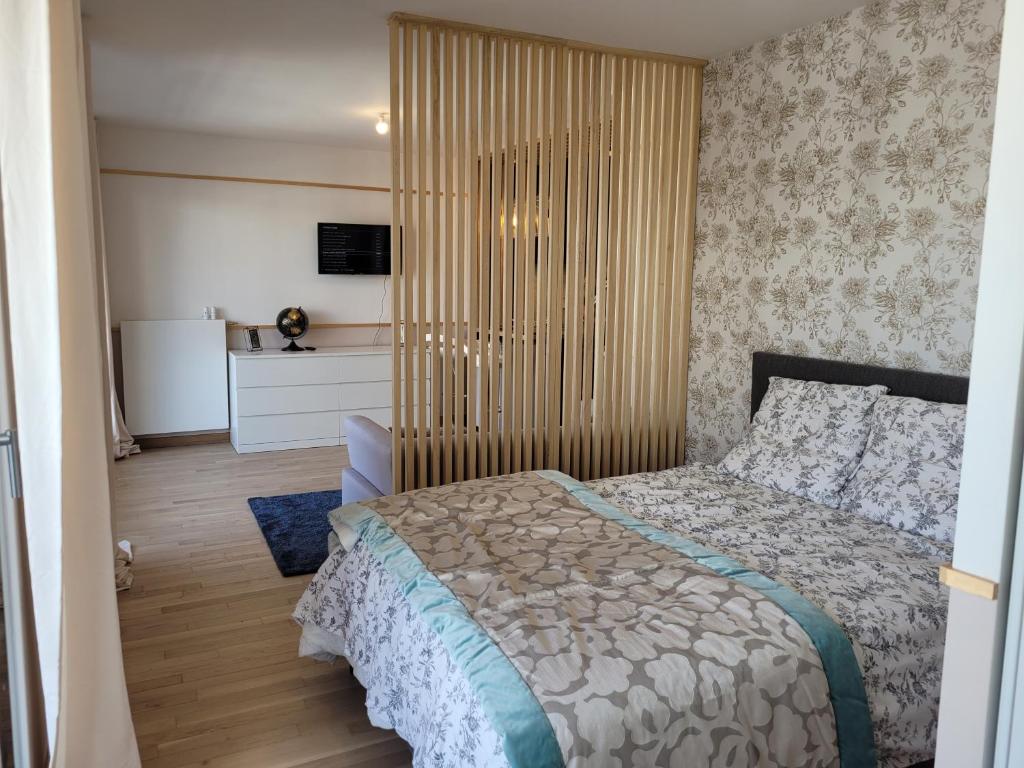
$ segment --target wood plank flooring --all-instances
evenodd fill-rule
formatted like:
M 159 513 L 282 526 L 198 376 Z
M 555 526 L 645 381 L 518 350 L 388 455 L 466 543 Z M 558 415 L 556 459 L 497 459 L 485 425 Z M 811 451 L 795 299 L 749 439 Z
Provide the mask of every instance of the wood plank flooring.
M 297 658 L 299 631 L 289 614 L 311 577 L 281 578 L 247 503 L 247 497 L 336 488 L 347 456 L 343 447 L 238 455 L 228 443 L 148 450 L 115 464 L 118 534 L 135 546 L 134 586 L 119 596 L 122 639 L 129 696 L 145 768 L 386 768 L 410 764 L 409 748 L 394 732 L 375 728 L 367 721 L 363 692 L 342 661 L 333 665 Z

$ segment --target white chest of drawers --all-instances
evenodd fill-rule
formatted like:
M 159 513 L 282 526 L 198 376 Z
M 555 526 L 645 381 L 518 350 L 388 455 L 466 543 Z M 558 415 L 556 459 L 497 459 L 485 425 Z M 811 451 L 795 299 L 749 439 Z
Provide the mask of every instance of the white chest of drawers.
M 300 353 L 272 351 L 256 352 L 233 350 L 228 352 L 230 430 L 231 441 L 237 452 L 242 453 L 345 444 L 344 418 L 351 415 L 364 415 L 385 426 L 390 426 L 392 414 L 391 392 L 392 368 L 391 347 L 329 347 Z

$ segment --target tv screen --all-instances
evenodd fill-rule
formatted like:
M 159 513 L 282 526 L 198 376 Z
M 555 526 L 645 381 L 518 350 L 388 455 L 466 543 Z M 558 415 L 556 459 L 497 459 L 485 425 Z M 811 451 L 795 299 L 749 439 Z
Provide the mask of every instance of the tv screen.
M 318 273 L 340 275 L 389 275 L 391 271 L 390 225 L 381 225 L 322 223 L 318 224 Z

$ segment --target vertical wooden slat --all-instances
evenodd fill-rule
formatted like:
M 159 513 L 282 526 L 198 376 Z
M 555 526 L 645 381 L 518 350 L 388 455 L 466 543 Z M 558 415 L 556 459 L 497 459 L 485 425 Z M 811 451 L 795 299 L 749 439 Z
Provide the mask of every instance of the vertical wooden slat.
M 633 332 L 635 352 L 632 362 L 633 390 L 632 402 L 630 459 L 631 471 L 642 471 L 645 452 L 645 433 L 646 403 L 643 398 L 643 378 L 646 367 L 645 352 L 645 315 L 647 291 L 650 282 L 649 263 L 650 254 L 648 249 L 650 216 L 650 181 L 652 138 L 652 123 L 656 62 L 644 62 L 643 99 L 641 105 L 641 122 L 640 164 L 637 180 L 637 222 L 634 245 L 634 257 L 637 276 L 634 286 L 634 303 L 636 307 Z
M 508 474 L 511 470 L 512 431 L 514 422 L 513 393 L 513 378 L 515 362 L 516 331 L 513 327 L 514 293 L 514 276 L 513 253 L 515 243 L 513 223 L 515 213 L 514 156 L 516 141 L 516 111 L 518 87 L 516 57 L 520 42 L 508 39 L 505 46 L 505 89 L 502 153 L 502 186 L 501 193 L 503 216 L 503 224 L 501 234 L 501 262 L 500 359 L 501 396 L 499 406 L 500 414 L 500 457 L 499 471 Z
M 666 231 L 667 223 L 663 212 L 667 208 L 669 196 L 669 174 L 662 172 L 671 158 L 671 144 L 672 128 L 670 121 L 672 106 L 672 93 L 675 86 L 673 65 L 662 62 L 662 88 L 659 100 L 659 142 L 655 180 L 658 186 L 658 207 L 653 213 L 658 255 L 656 301 L 652 317 L 650 349 L 654 363 L 648 375 L 650 404 L 650 420 L 648 436 L 649 450 L 648 460 L 650 469 L 658 469 L 665 466 L 664 428 L 663 372 L 666 366 L 667 344 L 659 328 L 663 328 L 669 302 L 667 279 L 670 256 Z
M 520 397 L 523 416 L 522 433 L 522 469 L 534 467 L 535 423 L 534 413 L 537 342 L 538 335 L 535 314 L 538 301 L 537 290 L 537 252 L 535 245 L 537 230 L 535 219 L 537 215 L 538 137 L 537 128 L 539 101 L 538 93 L 541 46 L 532 42 L 528 49 L 528 66 L 529 70 L 527 108 L 528 117 L 524 145 L 525 166 L 520 169 L 523 178 L 525 202 L 525 236 L 521 259 L 524 266 L 525 276 L 523 318 L 523 376 Z
M 392 129 L 390 139 L 391 161 L 391 187 L 392 207 L 391 230 L 392 255 L 391 264 L 392 292 L 392 411 L 396 427 L 400 425 L 402 383 L 401 308 L 402 269 L 401 228 L 401 136 L 405 133 L 404 117 L 401 111 L 401 25 L 396 19 L 389 21 L 390 116 Z M 400 428 L 395 428 L 392 433 L 392 477 L 396 492 L 402 483 L 402 466 L 403 448 Z
M 559 433 L 560 456 L 558 466 L 564 472 L 571 473 L 571 427 L 569 417 L 572 389 L 571 373 L 572 350 L 571 329 L 575 265 L 574 251 L 577 228 L 575 224 L 576 214 L 576 166 L 578 155 L 574 133 L 578 122 L 577 114 L 579 93 L 578 78 L 578 53 L 570 50 L 566 55 L 567 62 L 565 138 L 566 158 L 564 246 L 560 243 L 560 250 L 564 250 L 563 259 L 563 281 L 560 292 L 561 340 L 561 371 Z M 560 135 L 554 138 L 560 144 L 564 141 Z
M 651 96 L 653 62 L 644 61 L 639 64 L 640 79 L 637 104 L 638 120 L 638 129 L 635 136 L 637 160 L 633 204 L 634 221 L 631 230 L 631 263 L 635 277 L 632 282 L 630 328 L 632 351 L 629 362 L 630 372 L 629 423 L 629 472 L 640 472 L 640 450 L 642 438 L 642 427 L 640 420 L 642 405 L 639 401 L 641 384 L 640 380 L 643 350 L 642 324 L 646 279 L 646 243 L 645 234 L 648 208 L 647 201 L 648 152 L 650 145 L 650 129 L 648 106 Z
M 690 76 L 689 68 L 681 67 L 678 76 L 678 84 L 675 94 L 675 121 L 677 125 L 674 142 L 674 155 L 668 167 L 673 178 L 673 187 L 666 213 L 670 220 L 669 233 L 672 240 L 672 254 L 673 269 L 670 281 L 670 291 L 675 300 L 666 319 L 667 326 L 673 333 L 679 326 L 679 319 L 684 306 L 681 293 L 685 278 L 683 244 L 680 238 L 681 214 L 686 194 L 685 184 L 679 180 L 680 170 L 686 164 L 686 149 L 682 143 L 688 139 L 688 133 L 682 121 L 687 120 Z M 666 403 L 665 419 L 666 441 L 666 466 L 675 466 L 679 461 L 676 443 L 678 432 L 677 426 L 680 410 L 680 397 L 675 393 Z M 678 378 L 678 372 L 681 361 L 681 344 L 671 344 L 666 365 L 668 377 L 674 382 Z
M 568 88 L 569 64 L 567 50 L 561 46 L 555 48 L 554 69 L 552 79 L 552 96 L 554 108 L 554 124 L 551 136 L 551 157 L 552 191 L 549 208 L 551 219 L 551 239 L 549 255 L 549 270 L 550 288 L 548 304 L 548 315 L 547 414 L 548 426 L 546 467 L 553 468 L 561 467 L 560 438 L 562 426 L 560 407 L 562 382 L 564 377 L 562 353 L 564 330 L 560 305 L 565 271 L 566 205 L 567 150 L 566 141 L 566 99 Z
M 535 467 L 547 467 L 546 452 L 547 436 L 546 431 L 551 419 L 547 410 L 549 373 L 548 364 L 548 350 L 551 342 L 550 305 L 551 283 L 550 262 L 550 223 L 549 218 L 551 186 L 551 127 L 553 120 L 551 83 L 553 76 L 553 49 L 542 44 L 539 48 L 540 64 L 539 77 L 538 184 L 538 294 L 537 317 L 537 346 L 535 355 L 536 391 L 534 395 L 535 427 Z
M 427 397 L 427 347 L 425 336 L 428 327 L 427 294 L 426 290 L 429 280 L 430 221 L 427 215 L 427 201 L 429 186 L 427 171 L 427 137 L 429 117 L 427 110 L 428 62 L 430 31 L 426 26 L 419 26 L 417 32 L 417 80 L 416 84 L 417 120 L 417 167 L 416 178 L 417 216 L 416 220 L 418 248 L 416 270 L 416 324 L 414 330 L 417 376 L 415 451 L 417 468 L 416 487 L 422 487 L 429 484 L 428 472 Z
M 634 364 L 637 354 L 635 331 L 635 319 L 637 310 L 635 290 L 638 277 L 637 247 L 638 207 L 641 143 L 641 118 L 644 90 L 644 61 L 635 61 L 632 70 L 632 104 L 630 108 L 630 130 L 628 185 L 626 195 L 627 221 L 623 257 L 626 262 L 626 270 L 622 361 L 623 369 L 620 420 L 622 450 L 620 473 L 636 472 L 632 457 L 632 447 L 634 440 L 632 429 L 634 406 Z
M 483 260 L 482 239 L 483 222 L 481 214 L 481 189 L 483 169 L 479 128 L 486 115 L 481 102 L 481 41 L 479 35 L 472 32 L 469 36 L 468 91 L 468 105 L 467 124 L 469 131 L 469 156 L 467 160 L 469 179 L 468 240 L 470 244 L 468 298 L 467 355 L 466 359 L 467 377 L 466 429 L 467 435 L 466 478 L 474 479 L 479 476 L 478 451 L 480 444 L 478 429 L 478 419 L 481 388 L 479 373 L 481 352 L 479 342 L 480 321 L 479 294 L 480 266 Z
M 492 376 L 490 363 L 492 344 L 491 309 L 492 297 L 491 293 L 492 269 L 496 261 L 494 253 L 495 249 L 494 222 L 495 145 L 493 131 L 494 115 L 491 108 L 498 98 L 494 73 L 497 65 L 496 52 L 496 41 L 491 37 L 484 37 L 484 68 L 482 76 L 482 86 L 485 96 L 482 100 L 482 190 L 481 194 L 482 218 L 481 232 L 482 240 L 480 272 L 480 369 L 481 391 L 479 395 L 480 423 L 480 477 L 491 475 L 491 435 L 497 425 L 492 426 L 491 409 Z
M 604 53 L 600 58 L 599 97 L 596 115 L 598 138 L 596 154 L 597 160 L 596 223 L 595 259 L 596 263 L 593 329 L 593 364 L 591 369 L 593 378 L 593 420 L 590 450 L 587 463 L 588 477 L 602 477 L 602 458 L 604 442 L 605 393 L 607 388 L 608 372 L 606 349 L 607 339 L 605 332 L 608 315 L 608 197 L 610 150 L 610 101 L 612 82 L 612 56 Z
M 453 258 L 455 273 L 454 299 L 455 309 L 455 326 L 452 332 L 452 344 L 455 372 L 455 406 L 454 410 L 455 456 L 454 480 L 459 481 L 465 479 L 466 413 L 466 363 L 467 355 L 463 354 L 467 337 L 465 325 L 466 315 L 466 273 L 468 265 L 466 243 L 467 210 L 466 163 L 473 155 L 462 150 L 466 147 L 466 35 L 460 32 L 455 34 L 456 40 L 455 71 L 455 97 L 453 107 L 457 153 L 449 149 L 450 163 L 455 165 L 456 170 L 454 204 L 455 208 L 455 251 Z
M 649 386 L 651 368 L 654 361 L 651 352 L 651 320 L 656 302 L 657 282 L 656 219 L 658 179 L 657 157 L 660 150 L 660 120 L 658 109 L 662 83 L 663 67 L 661 62 L 651 62 L 652 80 L 647 116 L 647 133 L 648 143 L 645 154 L 646 173 L 642 182 L 645 196 L 644 210 L 648 212 L 640 248 L 644 265 L 643 304 L 638 318 L 642 359 L 638 365 L 638 413 L 635 417 L 640 426 L 638 471 L 647 471 L 649 467 L 651 404 Z
M 638 451 L 636 460 L 639 471 L 646 472 L 649 466 L 650 446 L 650 380 L 653 358 L 651 354 L 651 339 L 657 283 L 657 249 L 655 224 L 659 190 L 657 160 L 662 140 L 662 121 L 659 112 L 664 90 L 665 62 L 653 61 L 650 66 L 652 78 L 646 108 L 646 132 L 647 145 L 644 154 L 645 173 L 643 178 L 644 202 L 644 227 L 642 245 L 639 250 L 643 257 L 643 289 L 638 299 L 642 300 L 639 317 L 641 358 L 637 362 L 639 421 L 640 432 L 637 442 Z
M 621 418 L 623 383 L 623 360 L 627 261 L 626 254 L 626 234 L 628 229 L 629 143 L 628 131 L 631 127 L 631 105 L 632 60 L 619 56 L 616 76 L 615 121 L 613 163 L 614 182 L 612 191 L 614 212 L 610 234 L 613 252 L 611 258 L 615 265 L 614 271 L 610 272 L 614 298 L 611 328 L 612 343 L 609 349 L 612 361 L 612 381 L 608 400 L 610 439 L 608 449 L 608 475 L 621 474 L 622 435 Z
M 429 307 L 430 342 L 424 349 L 429 352 L 430 370 L 429 392 L 434 395 L 430 400 L 429 417 L 429 441 L 423 441 L 429 445 L 429 477 L 424 484 L 440 485 L 441 463 L 441 417 L 445 410 L 444 401 L 447 395 L 441 373 L 441 352 L 439 341 L 443 311 L 441 292 L 443 277 L 441 273 L 441 210 L 445 192 L 442 188 L 440 165 L 441 156 L 440 117 L 441 64 L 440 51 L 440 31 L 435 27 L 430 30 L 429 45 L 430 74 L 429 109 L 430 118 L 429 129 L 430 185 L 428 189 L 431 213 L 430 240 L 429 281 L 431 292 Z
M 577 146 L 577 175 L 574 264 L 574 300 L 572 308 L 573 321 L 571 342 L 572 362 L 570 373 L 572 400 L 570 411 L 570 470 L 573 476 L 581 476 L 582 444 L 582 413 L 585 401 L 585 395 L 583 390 L 584 370 L 585 320 L 588 298 L 585 294 L 588 244 L 588 212 L 589 134 L 589 118 L 591 95 L 591 69 L 594 55 L 590 50 L 579 54 L 579 92 Z
M 402 454 L 404 481 L 399 487 L 407 491 L 416 487 L 415 473 L 414 438 L 415 433 L 414 364 L 417 346 L 415 317 L 413 312 L 415 283 L 418 279 L 419 243 L 414 226 L 415 216 L 413 205 L 413 134 L 417 118 L 413 110 L 414 81 L 413 68 L 413 47 L 415 28 L 406 26 L 403 35 L 403 78 L 402 97 L 403 101 L 402 160 L 403 172 L 401 185 L 404 199 L 403 266 L 402 270 L 403 316 L 404 344 L 403 348 L 405 408 L 404 430 L 401 421 L 396 420 L 396 430 L 402 430 Z
M 672 80 L 668 95 L 666 153 L 661 167 L 669 171 L 664 174 L 665 197 L 660 209 L 660 226 L 664 239 L 662 254 L 665 261 L 661 311 L 658 322 L 662 345 L 660 355 L 659 385 L 656 400 L 658 407 L 655 418 L 658 429 L 658 466 L 663 467 L 675 466 L 674 433 L 670 433 L 672 402 L 677 399 L 673 390 L 673 367 L 674 351 L 679 345 L 673 334 L 664 330 L 673 328 L 672 318 L 682 304 L 681 296 L 675 293 L 681 254 L 675 235 L 675 224 L 671 212 L 676 209 L 679 189 L 677 167 L 679 156 L 682 92 L 685 86 L 685 68 L 676 65 L 671 68 Z
M 442 327 L 441 333 L 439 363 L 444 390 L 440 453 L 444 483 L 452 482 L 454 475 L 453 450 L 455 446 L 455 403 L 454 361 L 457 352 L 453 346 L 455 327 L 453 299 L 454 265 L 454 208 L 460 202 L 455 196 L 453 186 L 455 158 L 453 154 L 453 123 L 458 110 L 453 102 L 453 40 L 458 34 L 447 30 L 443 34 L 442 79 L 442 109 L 444 176 L 443 188 L 444 242 L 442 254 L 443 295 L 441 319 Z
M 479 313 L 477 328 L 479 347 L 478 367 L 479 381 L 478 403 L 479 419 L 479 476 L 484 477 L 490 473 L 489 457 L 491 424 L 490 413 L 490 267 L 493 262 L 492 239 L 493 225 L 491 220 L 493 168 L 493 143 L 491 131 L 491 106 L 494 96 L 494 86 L 492 74 L 494 47 L 494 39 L 485 35 L 482 39 L 481 104 L 480 191 L 479 202 L 480 210 L 478 280 L 477 284 Z
M 602 90 L 601 74 L 603 59 L 601 54 L 591 53 L 588 58 L 590 76 L 586 130 L 588 141 L 587 178 L 585 271 L 583 285 L 584 302 L 581 308 L 583 324 L 582 345 L 581 396 L 580 462 L 578 478 L 585 480 L 593 478 L 591 467 L 591 447 L 594 413 L 594 365 L 597 358 L 595 351 L 595 310 L 599 285 L 597 277 L 599 203 L 598 199 L 601 138 L 600 110 Z
M 681 348 L 681 361 L 679 373 L 681 384 L 681 409 L 678 424 L 677 445 L 678 461 L 684 460 L 684 450 L 686 415 L 686 384 L 688 372 L 688 356 L 691 308 L 693 255 L 696 200 L 697 165 L 702 87 L 702 71 L 692 67 L 690 81 L 688 120 L 686 124 L 688 129 L 686 177 L 686 208 L 682 223 L 683 259 L 684 281 L 681 293 L 683 308 L 679 333 Z
M 487 398 L 488 407 L 489 439 L 487 475 L 497 475 L 500 471 L 501 424 L 500 419 L 502 342 L 501 318 L 501 282 L 503 267 L 502 216 L 504 133 L 504 111 L 507 107 L 505 83 L 506 39 L 497 39 L 494 46 L 494 88 L 492 132 L 491 235 L 491 263 L 488 282 L 486 287 L 489 295 L 488 373 L 489 387 Z
M 573 346 L 574 352 L 574 396 L 572 440 L 572 476 L 584 478 L 583 466 L 583 441 L 584 422 L 583 413 L 586 405 L 585 376 L 586 323 L 587 307 L 591 298 L 587 295 L 590 238 L 589 225 L 589 185 L 591 136 L 590 131 L 590 114 L 593 53 L 588 51 L 581 56 L 580 109 L 580 143 L 577 149 L 580 155 L 579 164 L 579 191 L 577 229 L 577 296 L 574 308 L 575 322 Z
M 656 62 L 646 61 L 644 65 L 643 99 L 641 105 L 641 137 L 639 170 L 637 180 L 637 223 L 634 246 L 634 258 L 638 276 L 635 285 L 634 302 L 636 309 L 634 320 L 635 355 L 632 362 L 633 374 L 633 392 L 631 422 L 631 471 L 641 471 L 641 455 L 644 449 L 645 430 L 644 426 L 645 404 L 642 399 L 643 375 L 645 364 L 644 312 L 646 307 L 647 285 L 650 280 L 648 243 L 650 216 L 650 154 L 652 146 L 652 109 L 655 78 Z
M 620 256 L 619 235 L 622 219 L 621 190 L 622 168 L 624 156 L 622 135 L 625 118 L 623 106 L 624 70 L 626 62 L 622 56 L 610 56 L 615 72 L 611 83 L 612 93 L 611 113 L 609 119 L 610 135 L 609 154 L 610 176 L 608 209 L 609 217 L 608 246 L 608 300 L 606 353 L 607 383 L 604 397 L 605 425 L 606 436 L 601 456 L 601 476 L 609 476 L 617 471 L 617 444 L 618 426 L 616 418 L 618 411 L 618 388 L 620 381 L 619 349 L 621 342 L 620 324 L 621 318 L 620 298 L 624 261 Z
M 581 181 L 584 154 L 581 150 L 580 134 L 582 129 L 581 111 L 583 107 L 583 51 L 571 51 L 570 56 L 570 96 L 568 130 L 568 150 L 569 166 L 566 203 L 567 231 L 565 250 L 565 278 L 563 298 L 564 336 L 563 347 L 561 461 L 561 471 L 574 475 L 577 471 L 578 443 L 576 438 L 577 416 L 579 408 L 577 325 L 579 310 L 579 292 L 580 252 L 582 245 L 581 205 L 583 197 Z
M 512 311 L 513 355 L 512 390 L 506 400 L 512 404 L 511 472 L 520 472 L 523 466 L 524 388 L 524 360 L 526 353 L 526 320 L 525 297 L 527 287 L 529 264 L 533 259 L 526 254 L 526 234 L 527 220 L 525 183 L 529 168 L 526 156 L 526 124 L 527 100 L 529 93 L 529 67 L 530 45 L 517 40 L 516 127 L 514 164 L 514 179 L 515 191 L 513 208 L 515 229 L 514 236 L 515 254 L 513 280 L 514 305 Z

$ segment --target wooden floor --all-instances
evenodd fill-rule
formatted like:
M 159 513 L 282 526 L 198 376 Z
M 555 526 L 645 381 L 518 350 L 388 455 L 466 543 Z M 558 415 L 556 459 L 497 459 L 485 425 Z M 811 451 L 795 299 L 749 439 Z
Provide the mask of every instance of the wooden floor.
M 343 448 L 323 448 L 238 456 L 228 444 L 151 449 L 116 464 L 116 512 L 120 538 L 129 538 L 135 549 L 134 586 L 119 596 L 123 649 L 131 706 L 145 768 L 318 768 L 358 766 L 380 768 L 410 764 L 409 749 L 393 732 L 371 727 L 365 712 L 363 692 L 343 661 L 332 665 L 297 658 L 299 631 L 289 615 L 311 577 L 281 578 L 245 501 L 251 496 L 337 488 L 346 455 Z

